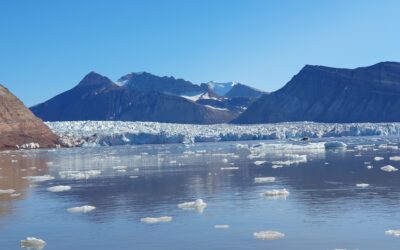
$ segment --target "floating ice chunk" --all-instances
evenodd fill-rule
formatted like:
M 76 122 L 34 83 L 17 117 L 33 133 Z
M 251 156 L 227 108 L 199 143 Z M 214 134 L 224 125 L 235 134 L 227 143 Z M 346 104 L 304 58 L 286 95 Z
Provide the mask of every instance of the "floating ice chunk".
M 272 164 L 275 165 L 291 165 L 296 164 L 303 163 L 307 162 L 307 155 L 289 154 L 287 154 L 284 156 L 288 158 L 288 160 L 282 161 L 273 161 Z
M 385 165 L 387 166 L 384 166 L 380 168 L 382 171 L 391 172 L 398 171 L 398 169 L 390 165 Z
M 221 162 L 227 163 L 228 161 L 229 160 L 225 158 L 221 160 L 223 161 Z
M 20 243 L 21 248 L 35 249 L 38 250 L 42 249 L 45 247 L 46 243 L 44 240 L 38 238 L 32 237 L 27 237 L 26 240 L 21 240 Z
M 272 189 L 274 190 L 270 190 L 263 193 L 264 196 L 287 196 L 291 193 L 285 189 Z
M 129 176 L 129 178 L 134 179 L 138 178 L 140 176 Z
M 366 166 L 367 169 L 372 169 L 374 167 L 371 165 Z
M 392 145 L 382 144 L 378 146 L 378 148 L 383 149 L 397 150 L 398 148 L 398 146 L 394 145 Z
M 213 226 L 215 227 L 213 228 L 218 229 L 228 229 L 229 227 L 229 225 L 225 224 L 218 224 Z
M 201 199 L 197 199 L 197 200 L 189 202 L 186 202 L 178 204 L 178 208 L 184 209 L 187 210 L 196 210 L 198 212 L 203 212 L 203 210 L 207 207 L 207 203 L 206 203 Z
M 152 224 L 162 222 L 170 222 L 172 221 L 172 217 L 168 216 L 163 216 L 161 217 L 149 217 L 141 218 L 140 221 L 144 223 Z
M 129 167 L 125 166 L 115 166 L 113 167 L 112 168 L 112 169 L 117 170 L 125 170 Z
M 125 169 L 120 169 L 116 171 L 119 173 L 124 173 L 128 171 Z
M 279 165 L 273 164 L 275 165 L 272 165 L 273 170 L 274 169 L 279 168 L 283 168 L 283 165 Z
M 332 141 L 328 142 L 325 142 L 324 147 L 325 145 L 325 149 L 338 149 L 345 148 L 348 146 L 344 143 L 339 141 Z
M 265 163 L 267 161 L 255 161 L 254 164 L 257 165 L 261 165 Z
M 67 211 L 71 213 L 85 213 L 90 212 L 95 209 L 96 209 L 96 207 L 88 205 L 83 205 L 85 206 L 77 207 L 68 208 Z
M 79 171 L 75 171 L 71 170 L 73 171 L 63 171 L 59 172 L 60 177 L 63 179 L 77 180 L 86 179 L 97 176 L 101 174 L 101 171 L 99 170 L 95 170 Z
M 357 186 L 356 187 L 364 188 L 369 187 L 369 184 L 365 183 L 360 183 L 355 185 Z
M 255 239 L 264 240 L 271 240 L 280 239 L 286 236 L 282 233 L 277 231 L 260 231 L 258 232 L 254 232 L 253 235 Z
M 48 175 L 45 175 L 41 176 L 26 176 L 21 178 L 26 179 L 33 182 L 42 182 L 55 179 L 53 176 Z
M 391 161 L 400 161 L 400 156 L 393 156 L 389 158 Z
M 14 197 L 12 198 L 17 197 L 18 197 L 22 194 L 20 193 L 13 193 L 9 195 L 11 196 L 9 197 Z
M 240 168 L 238 167 L 222 167 L 219 169 L 224 170 L 237 170 Z
M 66 185 L 60 185 L 56 186 L 53 186 L 48 188 L 47 190 L 50 192 L 61 192 L 68 191 L 72 188 L 70 186 Z
M 176 164 L 178 162 L 176 160 L 173 160 L 169 161 L 169 164 Z
M 395 237 L 400 237 L 400 230 L 389 230 L 385 231 L 386 236 L 387 235 L 391 235 Z
M 12 189 L 6 189 L 4 190 L 0 189 L 0 194 L 11 194 L 16 192 L 16 190 Z
M 274 177 L 255 177 L 254 180 L 255 183 L 262 183 L 273 182 L 277 179 Z
M 375 157 L 374 158 L 375 161 L 380 161 L 385 159 L 382 157 L 377 157 L 379 156 Z

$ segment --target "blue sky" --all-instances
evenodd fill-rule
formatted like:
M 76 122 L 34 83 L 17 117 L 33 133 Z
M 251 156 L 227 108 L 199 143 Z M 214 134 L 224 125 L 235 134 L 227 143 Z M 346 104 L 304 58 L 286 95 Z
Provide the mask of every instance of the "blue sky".
M 134 71 L 146 71 L 159 75 L 171 75 L 198 83 L 210 81 L 239 81 L 267 91 L 279 89 L 307 63 L 337 67 L 353 67 L 370 65 L 382 61 L 400 61 L 400 1 L 372 1 L 362 0 L 310 1 L 224 0 L 158 0 L 127 1 L 41 0 L 30 1 L 14 0 L 1 0 L 0 5 L 0 82 L 11 90 L 28 106 L 39 103 L 76 85 L 84 75 L 93 70 L 115 80 L 127 73 Z

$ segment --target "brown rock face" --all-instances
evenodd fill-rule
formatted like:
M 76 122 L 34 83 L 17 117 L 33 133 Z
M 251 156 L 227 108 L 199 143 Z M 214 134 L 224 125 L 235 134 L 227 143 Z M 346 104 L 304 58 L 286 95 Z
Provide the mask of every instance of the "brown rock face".
M 37 143 L 42 148 L 55 147 L 58 141 L 58 139 L 47 126 L 28 109 L 24 105 L 20 100 L 11 93 L 4 87 L 0 84 L 0 150 L 5 149 L 15 149 L 22 145 L 35 143 L 31 145 L 37 146 Z

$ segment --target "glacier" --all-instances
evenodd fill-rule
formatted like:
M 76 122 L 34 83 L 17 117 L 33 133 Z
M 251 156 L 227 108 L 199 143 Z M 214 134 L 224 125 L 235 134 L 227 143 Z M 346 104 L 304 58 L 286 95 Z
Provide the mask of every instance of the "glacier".
M 321 138 L 336 137 L 359 136 L 389 136 L 400 135 L 400 123 L 326 123 L 304 122 L 292 122 L 268 124 L 244 125 L 224 124 L 202 125 L 149 122 L 102 121 L 69 121 L 67 122 L 45 122 L 50 129 L 59 136 L 64 144 L 68 146 L 102 146 L 146 144 L 188 143 L 230 141 L 287 139 L 306 138 Z

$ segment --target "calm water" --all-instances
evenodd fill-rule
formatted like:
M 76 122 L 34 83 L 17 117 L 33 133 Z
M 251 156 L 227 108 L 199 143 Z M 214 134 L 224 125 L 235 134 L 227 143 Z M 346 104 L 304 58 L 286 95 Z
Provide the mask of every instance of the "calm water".
M 384 147 L 379 144 L 399 145 L 398 138 L 352 138 L 340 139 L 349 145 L 347 150 L 300 149 L 280 148 L 268 149 L 263 157 L 248 159 L 249 149 L 237 146 L 238 142 L 226 143 L 205 143 L 188 146 L 182 145 L 154 145 L 123 147 L 82 148 L 47 151 L 0 152 L 0 189 L 14 189 L 16 195 L 0 194 L 0 249 L 20 249 L 19 241 L 31 235 L 47 242 L 46 249 L 264 249 L 400 249 L 400 239 L 384 233 L 390 229 L 400 229 L 400 172 L 385 172 L 379 169 L 385 165 L 400 167 L 400 162 L 388 160 L 390 156 L 400 156 L 398 149 Z M 281 168 L 272 168 L 272 162 L 286 160 L 289 154 L 307 155 L 307 162 L 292 165 Z M 70 170 L 100 170 L 102 174 L 86 179 L 77 180 L 59 174 Z M 179 209 L 176 204 L 201 198 L 209 205 L 202 212 Z M 265 230 L 275 230 L 285 234 L 284 238 L 276 240 L 255 240 L 252 233 Z M 286 188 L 291 194 L 286 197 L 269 198 L 262 195 L 266 190 Z M 140 223 L 140 218 L 149 217 L 172 216 L 172 222 L 153 224 Z M 96 206 L 95 210 L 88 213 L 69 213 L 66 209 L 83 205 Z M 41 182 L 33 182 L 21 177 L 51 175 L 56 179 Z M 72 190 L 56 193 L 47 191 L 47 188 L 56 185 L 70 185 Z M 259 184 L 254 182 L 254 177 L 276 176 L 276 182 Z M 230 229 L 214 229 L 215 224 L 228 224 Z M 357 182 L 371 184 L 366 188 L 356 187 Z M 117 166 L 127 166 L 126 172 L 112 168 Z M 239 142 L 251 146 L 260 142 Z M 254 165 L 255 160 L 267 162 L 260 165 Z M 239 167 L 239 169 L 220 170 L 225 167 Z M 380 161 L 373 160 L 375 156 L 385 157 Z M 366 165 L 372 165 L 374 169 L 367 169 Z M 286 145 L 294 142 L 279 142 Z

